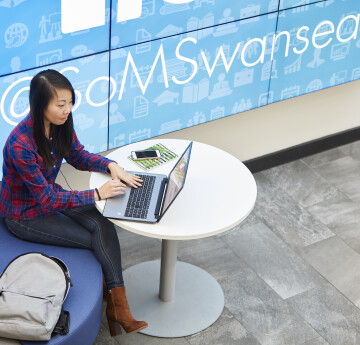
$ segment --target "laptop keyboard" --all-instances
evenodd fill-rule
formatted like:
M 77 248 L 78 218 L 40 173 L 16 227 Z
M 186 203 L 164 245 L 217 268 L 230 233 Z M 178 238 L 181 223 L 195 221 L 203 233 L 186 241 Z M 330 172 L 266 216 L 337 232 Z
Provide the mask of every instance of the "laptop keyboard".
M 131 189 L 129 198 L 125 212 L 126 217 L 140 218 L 144 219 L 147 218 L 148 209 L 149 207 L 153 189 L 155 181 L 155 176 L 150 176 L 146 175 L 136 174 L 138 176 L 143 180 L 142 187 L 136 188 Z

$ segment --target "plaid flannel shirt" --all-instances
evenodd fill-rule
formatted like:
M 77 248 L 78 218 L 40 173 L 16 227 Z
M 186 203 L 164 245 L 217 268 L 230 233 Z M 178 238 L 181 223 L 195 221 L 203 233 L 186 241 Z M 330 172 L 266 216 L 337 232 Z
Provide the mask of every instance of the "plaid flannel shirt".
M 50 169 L 46 168 L 42 158 L 38 153 L 32 130 L 32 119 L 29 115 L 16 126 L 9 136 L 3 150 L 3 178 L 0 191 L 0 215 L 16 219 L 29 220 L 52 215 L 67 209 L 94 204 L 94 190 L 78 191 L 66 191 L 59 185 L 55 183 L 56 178 L 62 163 L 62 158 L 57 155 L 56 138 L 50 138 L 51 153 L 54 159 L 54 166 Z M 70 164 L 79 170 L 94 171 L 106 173 L 108 164 L 112 161 L 98 155 L 92 154 L 86 151 L 74 132 L 73 141 L 68 156 L 64 158 Z

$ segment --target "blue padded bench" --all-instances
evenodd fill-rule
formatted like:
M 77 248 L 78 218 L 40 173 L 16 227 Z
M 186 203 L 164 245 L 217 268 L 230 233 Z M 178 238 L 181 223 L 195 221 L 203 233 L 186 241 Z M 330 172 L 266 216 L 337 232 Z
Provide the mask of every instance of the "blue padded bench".
M 65 301 L 64 305 L 64 309 L 70 312 L 70 328 L 69 333 L 65 336 L 58 335 L 52 338 L 47 342 L 21 341 L 21 345 L 89 345 L 93 344 L 99 330 L 100 326 L 102 311 L 102 272 L 101 267 L 90 250 L 59 247 L 23 241 L 12 235 L 7 229 L 2 217 L 0 217 L 0 274 L 13 258 L 23 253 L 30 252 L 41 252 L 51 256 L 57 257 L 64 261 L 68 267 L 73 284 Z

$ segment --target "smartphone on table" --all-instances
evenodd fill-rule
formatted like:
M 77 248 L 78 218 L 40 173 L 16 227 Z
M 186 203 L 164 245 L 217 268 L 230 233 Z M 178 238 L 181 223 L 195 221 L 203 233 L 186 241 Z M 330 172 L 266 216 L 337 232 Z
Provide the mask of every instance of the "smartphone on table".
M 136 151 L 132 151 L 131 154 L 132 158 L 135 160 L 150 159 L 154 159 L 161 158 L 161 156 L 159 150 L 140 150 Z

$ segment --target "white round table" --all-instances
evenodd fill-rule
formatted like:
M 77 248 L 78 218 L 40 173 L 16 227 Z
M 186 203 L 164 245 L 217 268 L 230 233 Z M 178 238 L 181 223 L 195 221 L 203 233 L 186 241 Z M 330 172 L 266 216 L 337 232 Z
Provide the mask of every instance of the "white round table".
M 131 267 L 124 272 L 128 298 L 134 318 L 148 321 L 149 326 L 142 333 L 159 337 L 181 337 L 197 333 L 213 324 L 221 314 L 224 306 L 224 294 L 219 284 L 209 273 L 191 264 L 177 261 L 177 241 L 207 237 L 226 231 L 243 221 L 253 209 L 256 199 L 257 190 L 255 181 L 250 171 L 238 159 L 224 151 L 206 144 L 194 142 L 184 188 L 158 223 L 152 224 L 111 219 L 115 224 L 129 231 L 145 236 L 162 239 L 162 247 L 161 260 L 146 262 Z M 190 141 L 171 139 L 154 139 L 124 146 L 110 153 L 107 157 L 118 162 L 127 171 L 141 171 L 128 157 L 131 151 L 145 149 L 160 142 L 180 157 Z M 98 173 L 92 173 L 90 179 L 90 188 L 99 187 L 109 179 L 109 175 Z M 168 174 L 178 159 L 175 159 L 149 171 L 155 173 Z M 96 202 L 98 209 L 102 212 L 106 201 Z

